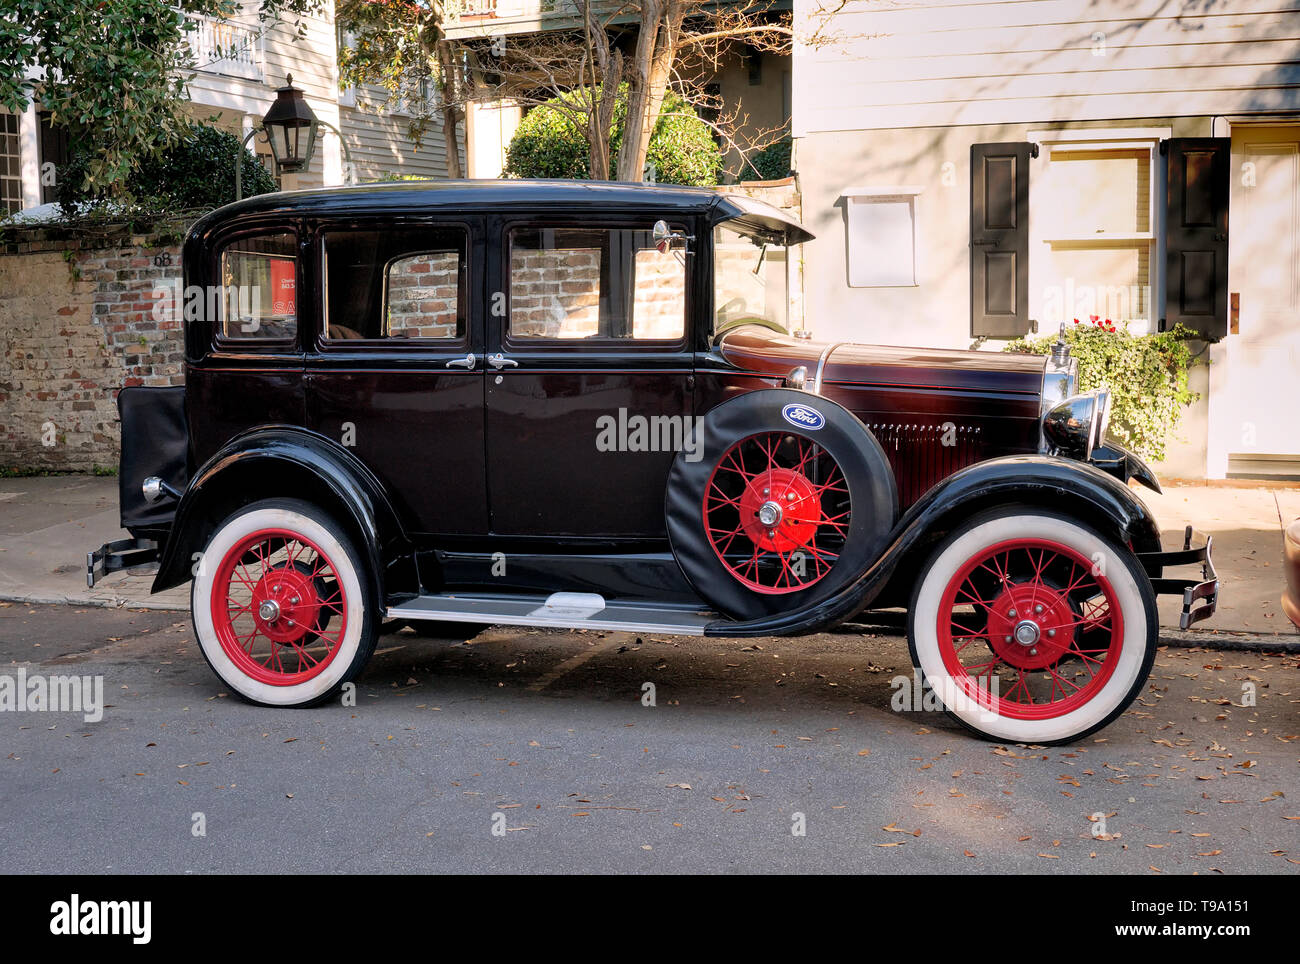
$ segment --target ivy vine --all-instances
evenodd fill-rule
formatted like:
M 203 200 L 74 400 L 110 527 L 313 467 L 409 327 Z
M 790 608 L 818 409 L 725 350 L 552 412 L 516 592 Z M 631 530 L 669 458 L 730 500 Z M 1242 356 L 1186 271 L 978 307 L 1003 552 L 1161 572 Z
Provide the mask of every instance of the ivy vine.
M 1120 444 L 1144 458 L 1159 461 L 1165 457 L 1167 441 L 1180 420 L 1184 409 L 1201 396 L 1188 388 L 1189 370 L 1195 359 L 1188 342 L 1200 338 L 1196 332 L 1179 324 L 1168 332 L 1134 335 L 1123 325 L 1094 316 L 1085 322 L 1065 326 L 1064 338 L 1079 366 L 1079 391 L 1106 388 L 1111 396 L 1111 413 L 1108 433 Z M 1049 354 L 1059 335 L 1015 339 L 1005 347 L 1005 351 Z

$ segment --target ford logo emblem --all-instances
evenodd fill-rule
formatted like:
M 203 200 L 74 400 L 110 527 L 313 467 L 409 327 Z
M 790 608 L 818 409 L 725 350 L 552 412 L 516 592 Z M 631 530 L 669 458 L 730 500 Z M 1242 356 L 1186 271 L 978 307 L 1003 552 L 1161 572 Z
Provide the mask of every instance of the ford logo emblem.
M 792 425 L 810 430 L 820 430 L 825 424 L 825 417 L 818 411 L 808 406 L 796 403 L 792 403 L 785 406 L 782 410 L 782 417 Z

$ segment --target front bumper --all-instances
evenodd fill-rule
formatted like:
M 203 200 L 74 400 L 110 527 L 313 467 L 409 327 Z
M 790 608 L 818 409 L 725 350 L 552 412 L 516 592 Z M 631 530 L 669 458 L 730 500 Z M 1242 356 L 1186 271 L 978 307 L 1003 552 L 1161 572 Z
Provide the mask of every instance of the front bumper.
M 92 590 L 99 579 L 113 572 L 150 565 L 158 562 L 159 548 L 157 541 L 145 538 L 132 538 L 104 544 L 98 549 L 87 553 L 87 584 Z
M 1148 573 L 1154 592 L 1160 594 L 1182 595 L 1183 602 L 1179 626 L 1184 629 L 1213 615 L 1216 610 L 1219 584 L 1212 560 L 1212 537 L 1198 531 L 1189 525 L 1185 528 L 1182 548 L 1166 551 L 1138 553 L 1138 558 Z M 1201 579 L 1167 578 L 1164 574 L 1165 568 L 1198 564 L 1201 568 Z

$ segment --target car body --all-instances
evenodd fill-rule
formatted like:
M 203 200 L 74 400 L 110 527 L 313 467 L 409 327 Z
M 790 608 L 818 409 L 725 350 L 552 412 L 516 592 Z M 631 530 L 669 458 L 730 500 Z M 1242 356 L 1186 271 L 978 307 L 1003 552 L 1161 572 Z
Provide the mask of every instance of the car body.
M 1048 356 L 824 343 L 788 329 L 794 249 L 812 235 L 790 215 L 747 197 L 676 187 L 583 182 L 417 182 L 259 196 L 222 208 L 195 223 L 184 245 L 185 388 L 123 390 L 122 517 L 133 538 L 90 554 L 88 578 L 157 558 L 156 592 L 193 579 L 195 624 L 206 658 L 243 697 L 280 706 L 320 702 L 361 671 L 383 619 L 560 626 L 739 636 L 810 634 L 874 608 L 907 607 L 914 660 L 958 720 L 988 736 L 1042 743 L 1078 738 L 1120 713 L 1145 680 L 1155 641 L 1154 593 L 1184 593 L 1184 626 L 1213 613 L 1217 595 L 1207 542 L 1190 534 L 1170 552 L 1129 480 L 1159 488 L 1147 466 L 1105 438 L 1106 394 L 1077 394 L 1077 367 L 1063 344 Z M 973 634 L 1006 672 L 970 672 L 959 653 Z M 1199 563 L 1201 579 L 1166 579 L 1165 567 Z M 965 595 L 998 594 L 972 608 Z

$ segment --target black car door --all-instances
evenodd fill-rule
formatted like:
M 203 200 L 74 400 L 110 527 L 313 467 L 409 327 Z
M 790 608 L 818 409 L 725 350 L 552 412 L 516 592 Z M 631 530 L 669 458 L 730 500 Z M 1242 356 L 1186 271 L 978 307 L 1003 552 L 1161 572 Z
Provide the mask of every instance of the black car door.
M 571 220 L 503 217 L 490 232 L 494 275 L 499 281 L 487 328 L 486 418 L 487 476 L 492 532 L 508 536 L 567 537 L 582 540 L 658 540 L 664 538 L 663 497 L 667 474 L 677 451 L 690 442 L 693 381 L 689 334 L 692 265 L 681 252 L 657 252 L 651 238 L 652 214 L 641 218 Z

